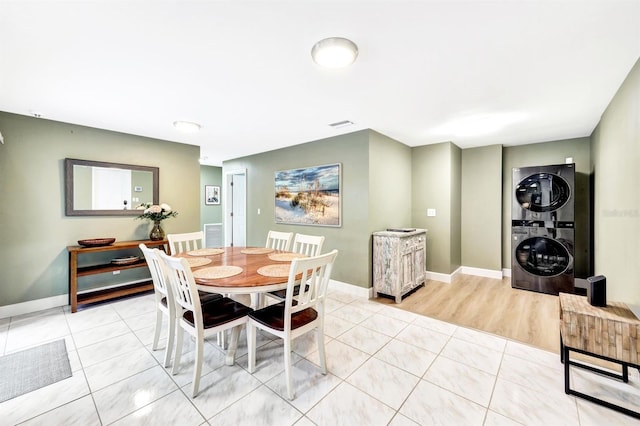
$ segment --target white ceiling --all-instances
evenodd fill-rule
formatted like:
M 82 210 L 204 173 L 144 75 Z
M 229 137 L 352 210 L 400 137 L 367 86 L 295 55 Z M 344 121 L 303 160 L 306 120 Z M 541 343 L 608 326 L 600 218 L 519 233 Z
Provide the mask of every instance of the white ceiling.
M 586 136 L 592 132 L 602 113 L 640 55 L 640 0 L 581 0 L 316 1 L 306 0 L 284 1 L 149 1 L 127 0 L 62 1 L 0 0 L 0 111 L 29 115 L 41 114 L 42 118 L 201 146 L 201 153 L 208 164 L 220 165 L 225 160 L 368 128 L 375 130 L 413 147 L 450 140 L 462 148 L 495 144 L 513 145 Z M 330 36 L 348 37 L 359 46 L 359 58 L 350 68 L 339 70 L 323 69 L 311 61 L 310 52 L 313 43 Z M 488 122 L 499 115 L 508 117 L 512 123 L 488 133 L 457 136 L 447 125 L 460 118 Z M 182 134 L 171 125 L 176 120 L 198 121 L 203 127 L 198 134 Z M 335 130 L 327 124 L 350 119 L 356 125 Z

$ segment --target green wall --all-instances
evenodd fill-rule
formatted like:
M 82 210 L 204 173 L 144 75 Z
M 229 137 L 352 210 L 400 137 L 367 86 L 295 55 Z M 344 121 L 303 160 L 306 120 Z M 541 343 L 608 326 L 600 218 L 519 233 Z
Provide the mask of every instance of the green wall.
M 465 266 L 498 271 L 502 268 L 502 145 L 492 145 L 490 146 L 466 149 L 462 150 L 461 197 L 461 264 Z
M 372 231 L 384 230 L 390 227 L 412 227 L 411 210 L 412 194 L 411 148 L 399 142 L 371 130 L 369 137 L 369 202 L 368 206 L 369 226 Z
M 450 145 L 451 167 L 450 176 L 451 184 L 450 213 L 451 217 L 450 222 L 451 243 L 450 250 L 450 271 L 454 273 L 461 265 L 461 183 L 462 169 L 462 150 L 452 142 Z
M 607 279 L 607 299 L 640 305 L 640 59 L 635 65 L 605 111 L 600 122 L 592 135 L 592 169 L 594 176 L 594 211 L 595 273 L 605 275 Z
M 204 203 L 205 195 L 205 185 L 213 185 L 220 186 L 222 196 L 222 167 L 208 166 L 200 166 L 200 210 L 201 224 L 200 229 L 203 229 L 204 224 L 215 223 L 222 223 L 223 216 L 222 203 L 215 205 L 207 205 Z
M 73 158 L 160 167 L 160 201 L 168 203 L 179 212 L 178 216 L 162 223 L 166 232 L 185 232 L 198 228 L 200 223 L 199 209 L 194 207 L 201 201 L 198 184 L 200 180 L 198 163 L 199 147 L 163 141 L 29 117 L 0 112 L 0 128 L 6 142 L 0 145 L 0 260 L 2 274 L 0 289 L 0 306 L 66 294 L 68 290 L 68 256 L 66 247 L 86 238 L 113 237 L 119 240 L 146 239 L 151 228 L 149 223 L 128 217 L 67 217 L 64 213 L 64 158 Z M 136 279 L 139 273 L 122 271 L 119 280 Z M 89 279 L 88 286 L 93 285 Z
M 461 156 L 460 149 L 451 142 L 416 147 L 412 148 L 412 226 L 427 229 L 427 241 L 426 270 L 446 274 L 454 272 L 460 265 L 460 178 Z M 436 210 L 436 216 L 427 217 L 427 211 L 430 207 Z
M 587 278 L 591 274 L 590 249 L 591 234 L 589 197 L 590 191 L 590 137 L 572 139 L 518 146 L 507 147 L 503 148 L 503 189 L 502 212 L 503 216 L 502 227 L 502 262 L 503 268 L 511 269 L 511 214 L 512 192 L 512 169 L 518 167 L 564 164 L 567 157 L 572 157 L 575 164 L 575 195 L 575 243 L 574 247 L 575 263 L 574 271 L 576 278 Z
M 332 276 L 333 279 L 366 288 L 370 287 L 369 266 L 370 260 L 370 246 L 369 211 L 369 129 L 357 132 L 227 161 L 223 162 L 223 174 L 228 170 L 247 169 L 247 245 L 264 246 L 268 231 L 273 230 L 326 236 L 323 251 L 329 251 L 335 248 L 340 250 Z M 274 199 L 275 171 L 328 164 L 341 163 L 341 217 L 342 227 L 336 227 L 275 224 Z M 256 213 L 259 208 L 262 214 Z

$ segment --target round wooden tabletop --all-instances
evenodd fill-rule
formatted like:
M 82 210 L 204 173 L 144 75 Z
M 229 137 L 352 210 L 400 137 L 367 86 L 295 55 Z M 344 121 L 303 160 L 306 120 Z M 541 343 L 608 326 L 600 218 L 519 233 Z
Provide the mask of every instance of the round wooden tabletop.
M 257 271 L 261 268 L 271 265 L 290 265 L 293 256 L 284 251 L 272 250 L 267 251 L 263 248 L 251 247 L 224 247 L 222 253 L 198 256 L 199 252 L 193 253 L 185 252 L 177 254 L 176 257 L 191 258 L 195 256 L 212 260 L 203 266 L 193 266 L 195 280 L 200 290 L 211 292 L 244 294 L 280 290 L 286 287 L 288 276 L 274 276 L 262 275 Z M 197 277 L 197 271 L 204 268 L 210 268 L 217 266 L 233 266 L 242 268 L 242 272 L 223 278 L 211 278 Z M 288 260 L 276 260 L 285 258 Z M 285 254 L 285 256 L 276 256 Z

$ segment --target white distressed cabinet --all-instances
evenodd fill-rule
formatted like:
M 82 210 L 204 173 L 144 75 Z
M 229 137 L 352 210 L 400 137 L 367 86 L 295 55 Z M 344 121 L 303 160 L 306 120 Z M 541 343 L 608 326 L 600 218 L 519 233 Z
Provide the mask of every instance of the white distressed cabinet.
M 425 265 L 426 255 L 426 230 L 420 229 L 409 231 L 381 231 L 373 233 L 373 282 L 374 298 L 379 293 L 395 297 L 396 303 L 400 303 L 403 295 L 425 283 L 426 273 Z

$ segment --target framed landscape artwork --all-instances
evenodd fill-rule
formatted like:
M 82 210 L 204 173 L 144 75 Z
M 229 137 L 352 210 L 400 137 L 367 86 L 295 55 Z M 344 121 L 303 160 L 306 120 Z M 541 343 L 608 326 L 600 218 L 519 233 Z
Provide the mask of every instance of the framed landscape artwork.
M 340 163 L 279 171 L 275 172 L 275 222 L 283 224 L 312 225 L 341 227 L 341 194 L 340 190 L 341 176 L 341 166 Z
M 216 205 L 220 204 L 220 186 L 209 185 L 205 185 L 205 205 Z

